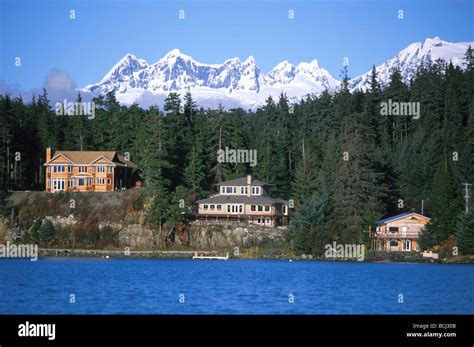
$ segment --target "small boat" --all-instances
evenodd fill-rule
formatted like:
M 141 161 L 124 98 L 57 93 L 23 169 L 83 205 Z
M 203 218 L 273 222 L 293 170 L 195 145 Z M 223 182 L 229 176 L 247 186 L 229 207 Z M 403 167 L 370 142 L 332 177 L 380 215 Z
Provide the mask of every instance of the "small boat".
M 212 256 L 198 255 L 198 252 L 195 252 L 193 258 L 191 259 L 211 260 L 228 260 L 229 258 L 229 253 L 227 252 L 226 256 Z

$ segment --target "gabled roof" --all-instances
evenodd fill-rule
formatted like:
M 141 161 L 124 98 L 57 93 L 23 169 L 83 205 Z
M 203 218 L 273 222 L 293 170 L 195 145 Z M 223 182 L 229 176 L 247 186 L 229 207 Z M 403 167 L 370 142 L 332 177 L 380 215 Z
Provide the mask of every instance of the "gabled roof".
M 242 177 L 236 179 L 230 180 L 216 184 L 219 186 L 247 186 L 247 177 Z M 271 184 L 259 180 L 253 179 L 252 180 L 251 185 L 254 186 L 271 186 Z
M 427 217 L 422 215 L 415 212 L 406 212 L 397 215 L 380 220 L 374 223 L 378 225 L 383 224 L 396 220 L 404 218 L 411 215 L 415 215 L 421 218 L 429 220 L 431 219 Z
M 88 165 L 100 158 L 103 157 L 112 162 L 118 166 L 127 166 L 132 168 L 136 165 L 130 161 L 126 161 L 124 157 L 116 153 L 116 151 L 63 151 L 59 150 L 54 153 L 51 160 L 44 164 L 49 164 L 53 159 L 59 155 L 62 155 L 73 162 L 75 164 L 84 165 Z

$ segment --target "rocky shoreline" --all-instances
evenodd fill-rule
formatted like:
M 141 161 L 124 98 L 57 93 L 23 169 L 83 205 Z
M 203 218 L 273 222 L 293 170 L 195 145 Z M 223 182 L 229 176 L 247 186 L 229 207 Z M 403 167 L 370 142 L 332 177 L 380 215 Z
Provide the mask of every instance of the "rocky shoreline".
M 305 254 L 299 255 L 295 255 L 290 252 L 279 251 L 267 252 L 263 251 L 245 252 L 238 255 L 233 254 L 231 250 L 212 251 L 196 250 L 97 250 L 75 249 L 53 248 L 41 248 L 37 251 L 40 258 L 88 258 L 115 259 L 119 258 L 140 259 L 146 258 L 155 259 L 191 259 L 196 254 L 210 256 L 224 256 L 228 251 L 230 259 L 279 260 L 287 260 L 291 261 L 296 260 L 331 261 L 354 262 L 359 262 L 353 259 L 330 259 L 322 257 L 315 257 Z M 417 254 L 403 255 L 391 253 L 384 254 L 372 252 L 368 254 L 366 258 L 360 262 L 381 263 L 425 263 L 448 264 L 474 264 L 474 257 L 453 257 L 436 260 L 428 258 L 424 258 Z

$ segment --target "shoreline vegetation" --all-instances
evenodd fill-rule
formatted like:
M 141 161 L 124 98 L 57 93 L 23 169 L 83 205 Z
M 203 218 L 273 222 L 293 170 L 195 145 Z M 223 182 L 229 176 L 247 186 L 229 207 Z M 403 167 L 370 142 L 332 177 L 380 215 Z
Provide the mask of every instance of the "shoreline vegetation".
M 223 256 L 228 252 L 231 258 L 244 259 L 316 260 L 321 261 L 358 261 L 357 258 L 333 258 L 310 252 L 302 252 L 292 244 L 292 239 L 288 228 L 264 228 L 243 223 L 234 223 L 222 224 L 187 222 L 174 227 L 160 228 L 143 220 L 143 204 L 138 189 L 120 192 L 100 193 L 72 193 L 50 194 L 43 192 L 14 192 L 8 197 L 9 208 L 2 211 L 0 221 L 0 244 L 8 242 L 19 244 L 37 244 L 39 248 L 38 257 L 119 258 L 191 259 L 196 251 L 201 255 Z M 454 256 L 449 252 L 439 252 L 439 259 L 424 258 L 420 252 L 378 252 L 371 250 L 369 241 L 366 245 L 365 255 L 359 261 L 370 262 L 397 262 L 458 264 L 474 264 L 474 256 Z M 71 208 L 71 200 L 75 201 L 75 207 Z
M 231 249 L 219 251 L 213 250 L 132 250 L 128 251 L 124 250 L 74 249 L 56 248 L 38 248 L 39 257 L 44 258 L 89 258 L 112 259 L 191 259 L 195 254 L 215 256 L 229 253 L 229 259 L 252 260 L 302 260 L 325 261 L 350 262 L 356 262 L 359 260 L 352 258 L 336 258 L 314 257 L 306 254 L 296 255 L 291 252 L 287 252 L 273 249 L 269 250 L 256 248 L 254 249 L 245 249 L 238 256 L 234 256 Z M 429 258 L 423 258 L 420 253 L 412 252 L 405 254 L 402 252 L 379 252 L 369 251 L 366 258 L 359 262 L 371 262 L 382 263 L 389 262 L 398 263 L 402 262 L 413 263 L 459 264 L 474 264 L 474 256 L 461 256 L 444 258 L 437 260 Z

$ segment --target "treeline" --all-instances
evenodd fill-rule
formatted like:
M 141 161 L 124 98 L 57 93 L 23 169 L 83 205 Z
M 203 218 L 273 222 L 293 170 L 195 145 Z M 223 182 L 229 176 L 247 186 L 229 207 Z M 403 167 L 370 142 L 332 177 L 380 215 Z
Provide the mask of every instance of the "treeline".
M 455 240 L 463 253 L 474 253 L 473 213 L 465 214 L 462 183 L 474 183 L 474 78 L 472 49 L 467 49 L 464 70 L 442 61 L 424 63 L 407 86 L 399 71 L 394 71 L 387 86 L 381 87 L 374 68 L 369 90 L 349 93 L 347 68 L 342 72 L 343 82 L 339 91 L 308 97 L 292 105 L 283 93 L 278 99 L 268 98 L 265 105 L 254 111 L 198 108 L 189 92 L 182 96 L 170 92 L 162 109 L 151 107 L 145 110 L 137 105 L 121 106 L 112 93 L 95 98 L 95 115 L 57 115 L 45 92 L 28 102 L 8 95 L 0 96 L 1 129 L 0 160 L 2 171 L 0 186 L 4 195 L 10 190 L 44 189 L 44 174 L 45 148 L 69 150 L 113 150 L 130 153 L 130 159 L 136 163 L 141 177 L 149 222 L 159 225 L 176 225 L 184 220 L 181 199 L 188 205 L 213 191 L 216 183 L 248 174 L 273 184 L 273 196 L 295 200 L 296 207 L 291 229 L 293 246 L 300 252 L 320 254 L 324 244 L 337 240 L 348 243 L 367 242 L 368 230 L 377 219 L 413 209 L 419 212 L 424 201 L 424 214 L 433 219 L 422 239 L 423 248 L 428 248 Z M 217 151 L 226 147 L 233 149 L 256 149 L 258 154 L 258 165 L 218 163 Z M 389 102 L 419 102 L 420 113 L 407 115 L 381 114 L 381 104 Z

